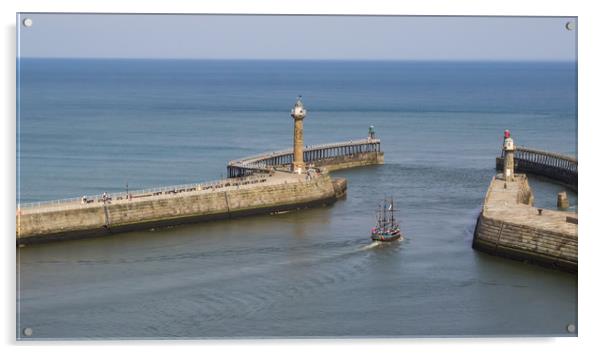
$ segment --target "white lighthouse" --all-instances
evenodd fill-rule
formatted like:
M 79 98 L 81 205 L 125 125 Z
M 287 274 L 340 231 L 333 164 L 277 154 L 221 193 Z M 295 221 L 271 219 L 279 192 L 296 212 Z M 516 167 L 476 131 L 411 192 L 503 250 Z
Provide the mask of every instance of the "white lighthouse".
M 304 145 L 303 140 L 303 120 L 306 115 L 306 111 L 301 100 L 301 96 L 299 96 L 294 106 L 291 111 L 291 116 L 294 120 L 293 158 L 292 169 L 294 172 L 300 174 L 305 172 L 305 165 L 303 157 L 303 149 Z

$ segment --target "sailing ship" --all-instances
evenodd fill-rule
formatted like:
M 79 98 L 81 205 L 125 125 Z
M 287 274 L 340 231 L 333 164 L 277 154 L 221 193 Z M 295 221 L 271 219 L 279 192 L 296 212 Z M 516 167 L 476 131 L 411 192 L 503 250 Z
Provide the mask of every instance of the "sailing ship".
M 375 241 L 388 242 L 394 241 L 400 239 L 401 235 L 399 224 L 395 219 L 394 211 L 395 213 L 393 198 L 388 201 L 385 198 L 383 205 L 377 209 L 377 221 L 376 226 L 371 229 L 371 239 Z

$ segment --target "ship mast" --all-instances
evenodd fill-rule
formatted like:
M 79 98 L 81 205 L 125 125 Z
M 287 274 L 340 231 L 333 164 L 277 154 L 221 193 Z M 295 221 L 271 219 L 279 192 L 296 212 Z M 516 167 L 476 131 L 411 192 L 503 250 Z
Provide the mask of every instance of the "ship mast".
M 387 226 L 388 222 L 387 213 L 386 207 L 387 208 L 386 198 L 383 204 L 383 218 L 384 226 Z
M 394 216 L 394 209 L 393 198 L 391 197 L 390 205 L 390 209 L 391 217 L 390 215 L 391 224 L 393 225 L 395 221 Z

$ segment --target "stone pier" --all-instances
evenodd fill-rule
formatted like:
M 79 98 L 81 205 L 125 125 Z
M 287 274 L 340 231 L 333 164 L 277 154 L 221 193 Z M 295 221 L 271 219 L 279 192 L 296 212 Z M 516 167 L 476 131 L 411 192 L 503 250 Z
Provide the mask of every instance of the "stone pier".
M 501 158 L 496 158 L 496 168 L 502 172 L 494 177 L 489 187 L 474 231 L 473 248 L 496 255 L 553 267 L 572 272 L 578 272 L 578 235 L 577 231 L 578 215 L 574 212 L 537 208 L 533 207 L 533 196 L 528 183 L 527 175 L 514 173 L 517 170 L 537 174 L 566 185 L 577 190 L 577 158 L 538 150 L 523 148 L 516 148 L 508 130 L 505 130 Z M 557 204 L 558 209 L 565 209 L 569 207 L 566 192 L 558 193 Z
M 473 248 L 492 254 L 557 268 L 571 272 L 578 272 L 578 254 L 577 213 L 573 212 L 543 209 L 539 209 L 532 206 L 533 198 L 526 175 L 520 174 L 515 174 L 514 181 L 506 181 L 501 174 L 493 178 L 487 192 L 483 206 L 475 228 L 473 240 Z
M 346 193 L 346 181 L 341 178 L 332 178 L 327 174 L 304 175 L 278 172 L 271 175 L 258 175 L 241 178 L 231 178 L 206 184 L 192 185 L 185 188 L 174 188 L 164 187 L 161 191 L 135 192 L 119 197 L 114 195 L 108 200 L 94 198 L 85 202 L 76 200 L 70 202 L 41 204 L 37 206 L 25 207 L 17 209 L 17 244 L 25 244 L 64 239 L 106 235 L 121 232 L 213 220 L 226 219 L 248 215 L 286 211 L 331 204 Z

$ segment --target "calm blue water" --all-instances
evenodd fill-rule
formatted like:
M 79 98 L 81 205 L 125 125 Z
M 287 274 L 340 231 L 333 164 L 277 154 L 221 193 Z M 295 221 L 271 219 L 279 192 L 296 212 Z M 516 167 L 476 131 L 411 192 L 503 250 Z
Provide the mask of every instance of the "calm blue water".
M 500 148 L 503 129 L 510 129 L 517 144 L 576 155 L 576 64 L 570 63 L 237 61 L 125 60 L 59 60 L 25 59 L 20 61 L 18 147 L 19 161 L 18 198 L 23 202 L 74 197 L 130 189 L 195 182 L 221 178 L 228 160 L 265 151 L 287 148 L 292 142 L 292 120 L 288 113 L 300 93 L 309 112 L 304 124 L 306 144 L 351 140 L 366 136 L 368 125 L 374 125 L 385 152 L 386 165 L 336 172 L 349 179 L 348 197 L 331 207 L 275 216 L 255 217 L 92 239 L 20 248 L 19 327 L 32 327 L 37 338 L 307 336 L 497 335 L 566 335 L 566 325 L 577 321 L 577 282 L 575 276 L 477 253 L 471 249 L 472 230 Z M 384 195 L 393 195 L 400 205 L 405 242 L 371 248 L 368 235 L 375 206 Z M 531 178 L 537 205 L 553 208 L 559 187 Z M 576 195 L 570 194 L 572 206 L 577 204 Z

